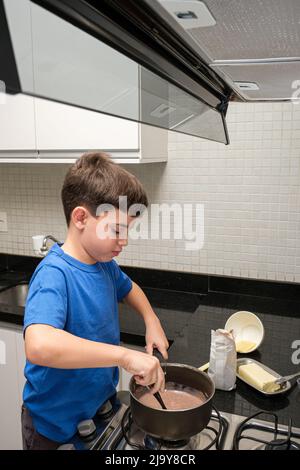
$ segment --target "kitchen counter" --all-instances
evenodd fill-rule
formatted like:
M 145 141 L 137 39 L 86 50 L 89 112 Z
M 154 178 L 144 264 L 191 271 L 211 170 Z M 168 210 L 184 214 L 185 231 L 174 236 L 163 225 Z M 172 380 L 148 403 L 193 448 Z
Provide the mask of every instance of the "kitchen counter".
M 282 375 L 286 375 L 298 372 L 300 365 L 292 364 L 291 356 L 294 351 L 291 347 L 293 340 L 300 340 L 300 303 L 296 301 L 285 301 L 276 299 L 242 295 L 210 293 L 196 297 L 192 294 L 183 294 L 181 303 L 176 293 L 176 308 L 174 304 L 174 293 L 156 290 L 154 298 L 152 289 L 144 289 L 162 323 L 168 337 L 174 340 L 169 350 L 169 362 L 175 362 L 199 367 L 209 361 L 211 329 L 223 328 L 229 316 L 236 311 L 245 310 L 251 311 L 259 316 L 265 327 L 265 338 L 258 350 L 246 355 L 238 354 L 238 357 L 250 357 L 263 363 Z M 295 386 L 287 393 L 270 397 L 266 397 L 237 378 L 237 385 L 235 390 L 228 392 L 217 390 L 215 395 L 214 404 L 219 410 L 240 415 L 249 416 L 261 410 L 278 413 L 280 423 L 287 424 L 290 416 L 295 426 L 300 427 L 300 389 Z M 142 321 L 124 305 L 120 305 L 120 316 L 121 328 L 122 332 L 144 334 L 144 329 Z M 192 308 L 193 302 L 199 302 L 197 307 L 192 313 L 188 307 Z M 171 306 L 167 309 L 168 299 Z M 270 420 L 266 415 L 263 419 Z M 191 296 L 189 303 L 187 296 Z
M 267 313 L 257 307 L 258 299 L 244 299 L 238 298 L 238 306 L 234 307 L 226 306 L 235 302 L 231 295 L 220 297 L 208 294 L 207 298 L 204 298 L 190 319 L 188 324 L 179 335 L 170 349 L 169 360 L 174 362 L 185 363 L 197 367 L 209 361 L 210 343 L 210 333 L 211 329 L 223 328 L 228 317 L 233 313 L 239 310 L 249 310 L 258 315 L 265 327 L 265 338 L 258 350 L 246 355 L 238 354 L 238 357 L 250 357 L 263 363 L 282 375 L 286 375 L 298 372 L 300 366 L 292 364 L 291 356 L 294 351 L 291 347 L 293 341 L 300 338 L 300 327 L 299 304 L 297 311 L 293 310 L 289 311 L 283 309 L 279 314 L 275 299 L 265 303 L 269 310 L 274 303 L 274 313 Z M 215 397 L 214 404 L 220 410 L 244 416 L 249 416 L 261 410 L 278 413 L 280 423 L 288 424 L 288 419 L 292 417 L 294 426 L 300 427 L 300 389 L 295 386 L 287 393 L 275 396 L 267 397 L 246 384 L 238 378 L 236 389 L 230 392 L 217 391 Z
M 247 355 L 263 363 L 283 375 L 291 374 L 297 372 L 300 366 L 292 364 L 291 358 L 293 351 L 291 347 L 293 340 L 300 340 L 300 302 L 296 300 L 274 299 L 270 297 L 259 297 L 251 295 L 237 295 L 233 293 L 227 293 L 210 292 L 206 294 L 179 292 L 154 288 L 143 288 L 161 321 L 171 344 L 169 352 L 169 362 L 177 362 L 197 367 L 209 361 L 210 341 L 211 329 L 223 328 L 228 317 L 233 313 L 239 310 L 248 310 L 257 314 L 264 324 L 265 330 L 265 338 L 259 350 Z M 215 406 L 222 411 L 247 416 L 261 410 L 278 413 L 280 423 L 286 424 L 291 417 L 295 426 L 300 427 L 300 389 L 295 386 L 286 394 L 270 397 L 266 397 L 238 379 L 236 389 L 230 392 L 216 391 L 214 402 Z M 142 320 L 124 304 L 120 303 L 120 317 L 121 337 L 122 341 L 140 344 L 144 344 L 144 326 Z M 14 278 L 14 273 L 2 272 L 0 276 L 0 291 L 4 284 L 25 281 L 30 278 L 30 272 L 16 272 Z M 0 321 L 22 324 L 24 316 L 8 314 L 0 311 Z M 266 415 L 264 419 L 271 420 Z

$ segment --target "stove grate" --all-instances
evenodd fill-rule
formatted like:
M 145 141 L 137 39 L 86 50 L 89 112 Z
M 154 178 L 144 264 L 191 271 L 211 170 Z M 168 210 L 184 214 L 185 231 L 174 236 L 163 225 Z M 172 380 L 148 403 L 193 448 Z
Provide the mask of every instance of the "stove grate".
M 286 433 L 279 429 L 278 424 L 278 416 L 274 413 L 264 411 L 260 411 L 247 418 L 240 423 L 235 432 L 233 440 L 233 450 L 240 450 L 240 444 L 242 440 L 248 440 L 259 443 L 265 445 L 265 450 L 287 450 L 300 448 L 297 444 L 292 441 L 292 421 L 290 418 L 288 426 Z M 254 419 L 263 414 L 269 416 L 273 418 L 273 425 L 271 431 L 273 435 L 273 439 L 267 440 L 261 438 L 255 437 L 246 432 L 255 429 L 261 429 L 261 426 L 254 422 L 250 422 Z M 284 433 L 284 439 L 282 437 Z

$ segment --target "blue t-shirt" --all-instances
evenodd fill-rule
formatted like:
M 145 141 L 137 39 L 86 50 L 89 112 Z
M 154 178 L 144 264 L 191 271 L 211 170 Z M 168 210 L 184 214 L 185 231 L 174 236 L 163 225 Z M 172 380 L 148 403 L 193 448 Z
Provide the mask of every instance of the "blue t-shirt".
M 64 253 L 56 243 L 36 269 L 30 282 L 29 292 L 25 309 L 24 330 L 31 324 L 46 324 L 66 331 L 76 336 L 94 341 L 118 345 L 120 340 L 118 309 L 118 302 L 130 292 L 133 282 L 121 270 L 115 261 L 101 262 L 91 265 L 83 263 Z M 39 433 L 54 441 L 65 442 L 75 434 L 79 422 L 93 417 L 100 406 L 115 393 L 115 388 L 118 382 L 118 367 L 70 369 L 60 369 L 35 365 L 27 361 L 25 368 L 26 383 L 23 394 L 24 402 L 32 417 L 34 426 Z

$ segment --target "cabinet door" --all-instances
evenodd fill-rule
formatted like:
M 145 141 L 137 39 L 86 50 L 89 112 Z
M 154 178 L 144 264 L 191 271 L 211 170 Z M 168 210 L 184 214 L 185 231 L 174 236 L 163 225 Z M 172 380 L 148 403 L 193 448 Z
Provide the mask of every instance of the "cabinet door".
M 34 98 L 20 94 L 14 95 L 7 94 L 3 96 L 3 102 L 0 106 L 0 127 L 1 131 L 0 142 L 0 151 L 9 151 L 13 150 L 22 151 L 33 151 L 28 153 L 24 153 L 23 157 L 32 157 L 35 149 L 36 149 L 35 130 L 34 107 Z M 11 157 L 15 157 L 13 153 Z
M 34 111 L 34 100 L 32 97 L 19 94 L 14 95 L 6 94 L 2 94 L 0 108 L 0 151 L 22 151 L 22 158 L 36 156 L 35 126 Z M 12 44 L 22 90 L 32 90 L 34 81 L 33 80 L 32 46 L 31 29 L 30 2 L 27 0 L 4 0 L 4 8 L 10 31 L 10 37 Z M 15 158 L 16 155 L 7 153 L 5 157 Z M 27 153 L 23 151 L 32 151 Z
M 20 418 L 21 413 L 20 406 L 18 385 L 17 362 L 16 350 L 15 331 L 8 329 L 0 328 L 0 343 L 2 352 L 5 351 L 5 358 L 2 357 L 0 364 L 0 381 L 1 385 L 0 390 L 0 414 L 1 418 L 0 439 L 0 449 L 5 450 L 22 449 L 22 444 Z
M 17 361 L 18 389 L 18 393 L 20 406 L 22 405 L 23 401 L 23 390 L 25 383 L 26 380 L 24 374 L 24 370 L 26 361 L 25 350 L 25 346 L 23 336 L 22 328 L 19 329 L 21 330 L 16 332 L 16 345 Z
M 43 151 L 66 150 L 70 151 L 101 150 L 135 150 L 139 148 L 139 132 L 137 123 L 71 106 L 72 104 L 87 107 L 127 118 L 136 119 L 139 115 L 139 69 L 137 64 L 105 44 L 37 5 L 31 3 L 33 54 L 33 61 L 35 92 L 40 96 L 68 103 L 64 105 L 59 103 L 40 99 L 36 99 L 36 117 L 37 149 Z M 48 77 L 51 69 L 51 78 Z M 66 158 L 65 154 L 60 158 Z
M 138 150 L 139 146 L 139 126 L 137 123 L 99 113 L 81 109 L 71 106 L 35 98 L 36 120 L 37 147 L 39 151 L 47 150 L 51 151 L 60 150 L 78 150 L 82 151 L 91 150 Z

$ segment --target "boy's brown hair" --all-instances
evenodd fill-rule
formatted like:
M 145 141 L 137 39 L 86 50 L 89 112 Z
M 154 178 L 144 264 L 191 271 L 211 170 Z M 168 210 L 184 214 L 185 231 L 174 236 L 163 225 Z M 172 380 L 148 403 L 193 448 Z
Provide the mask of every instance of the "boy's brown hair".
M 127 196 L 127 208 L 134 204 L 141 204 L 147 207 L 148 201 L 146 193 L 138 179 L 133 175 L 120 166 L 115 163 L 110 159 L 109 155 L 101 152 L 83 154 L 71 167 L 66 174 L 61 193 L 62 201 L 67 224 L 69 225 L 73 209 L 78 206 L 84 206 L 90 211 L 92 215 L 96 216 L 97 207 L 102 204 L 110 204 L 118 209 L 119 207 L 119 196 Z

